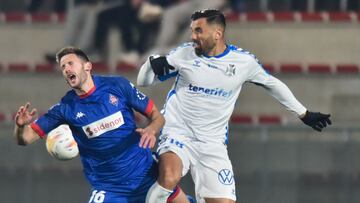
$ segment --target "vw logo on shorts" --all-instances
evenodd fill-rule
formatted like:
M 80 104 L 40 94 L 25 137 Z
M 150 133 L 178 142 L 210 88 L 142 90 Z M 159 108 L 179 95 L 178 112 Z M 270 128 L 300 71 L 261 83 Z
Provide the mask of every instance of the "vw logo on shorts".
M 232 171 L 228 169 L 222 169 L 218 174 L 218 178 L 221 183 L 225 185 L 230 185 L 234 183 L 234 177 Z

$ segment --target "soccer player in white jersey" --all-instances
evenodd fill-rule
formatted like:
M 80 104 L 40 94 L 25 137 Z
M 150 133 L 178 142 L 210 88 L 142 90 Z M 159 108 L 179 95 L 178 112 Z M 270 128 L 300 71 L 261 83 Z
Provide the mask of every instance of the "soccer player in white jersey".
M 224 34 L 226 25 L 224 15 L 217 10 L 208 9 L 194 12 L 191 17 L 191 38 L 193 42 L 185 44 L 173 50 L 166 56 L 150 56 L 140 70 L 137 81 L 139 86 L 148 86 L 172 77 L 176 77 L 174 84 L 168 95 L 163 111 L 166 122 L 160 137 L 158 151 L 160 156 L 159 177 L 157 181 L 148 192 L 146 201 L 150 203 L 159 203 L 166 202 L 167 197 L 182 177 L 190 170 L 194 182 L 197 202 L 218 203 L 236 202 L 235 184 L 232 167 L 227 151 L 227 141 L 228 123 L 243 84 L 248 81 L 263 87 L 287 109 L 295 114 L 306 124 L 319 131 L 331 123 L 329 114 L 308 111 L 294 96 L 287 86 L 279 80 L 267 73 L 254 55 L 242 49 L 225 43 Z

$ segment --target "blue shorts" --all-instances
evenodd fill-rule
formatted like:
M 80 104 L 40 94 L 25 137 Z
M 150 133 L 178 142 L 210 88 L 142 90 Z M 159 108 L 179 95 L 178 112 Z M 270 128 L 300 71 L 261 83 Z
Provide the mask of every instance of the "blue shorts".
M 126 197 L 122 194 L 113 192 L 109 192 L 101 190 L 92 190 L 91 196 L 88 202 L 89 203 L 144 203 L 146 199 L 146 194 L 142 195 L 132 196 L 128 196 Z M 180 191 L 180 189 L 177 185 L 173 192 L 168 199 L 168 201 L 170 201 L 174 199 Z M 195 201 L 191 201 L 192 197 L 188 197 L 190 202 L 194 202 Z
M 156 180 L 158 172 L 158 166 L 156 162 L 154 162 L 145 179 L 143 179 L 147 181 L 143 182 L 142 181 L 142 186 L 140 190 L 136 191 L 134 195 L 129 195 L 129 193 L 125 194 L 121 192 L 107 191 L 107 189 L 99 187 L 97 188 L 93 188 L 88 203 L 144 203 L 146 199 L 146 196 L 148 191 L 152 185 Z M 177 196 L 181 189 L 177 186 L 174 190 L 172 194 L 170 195 L 169 200 L 171 200 Z
M 116 202 L 123 203 L 144 203 L 146 198 L 146 194 L 137 196 L 129 196 L 125 197 L 123 194 L 112 192 L 100 190 L 92 190 L 92 193 L 88 203 L 118 203 Z

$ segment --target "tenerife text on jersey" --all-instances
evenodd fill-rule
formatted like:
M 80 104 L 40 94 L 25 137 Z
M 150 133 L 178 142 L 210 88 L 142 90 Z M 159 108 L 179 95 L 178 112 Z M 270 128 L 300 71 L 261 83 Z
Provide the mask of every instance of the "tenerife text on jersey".
M 212 88 L 214 89 L 209 88 L 201 87 L 190 84 L 189 83 L 189 87 L 188 85 L 190 91 L 196 93 L 201 93 L 206 95 L 217 96 L 221 97 L 228 98 L 232 95 L 233 91 L 232 90 L 228 91 L 225 90 L 221 88 Z

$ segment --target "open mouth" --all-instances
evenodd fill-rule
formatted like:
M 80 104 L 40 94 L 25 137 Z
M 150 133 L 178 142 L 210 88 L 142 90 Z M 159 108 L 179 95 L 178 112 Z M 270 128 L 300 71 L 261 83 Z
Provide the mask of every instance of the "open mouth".
M 197 50 L 201 50 L 202 48 L 201 44 L 198 42 L 194 42 L 193 47 Z
M 68 80 L 72 82 L 75 81 L 76 77 L 76 75 L 74 74 L 68 74 L 67 76 Z

